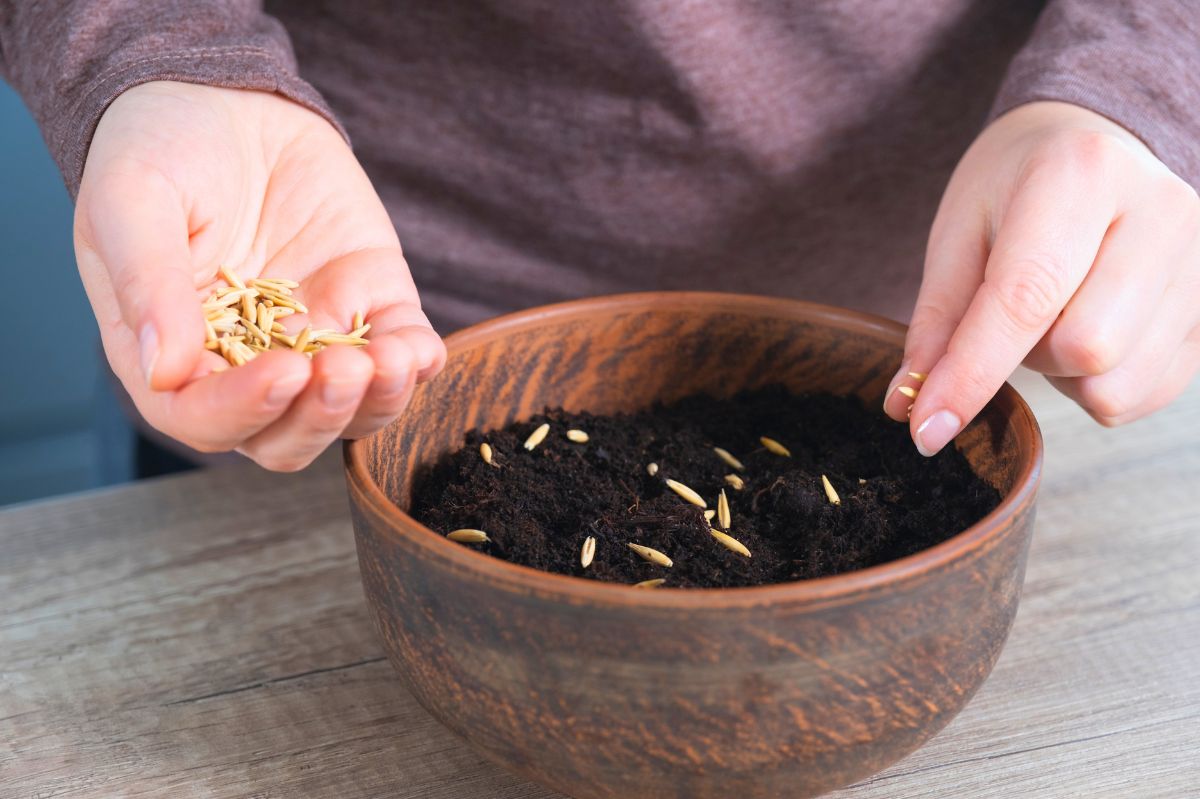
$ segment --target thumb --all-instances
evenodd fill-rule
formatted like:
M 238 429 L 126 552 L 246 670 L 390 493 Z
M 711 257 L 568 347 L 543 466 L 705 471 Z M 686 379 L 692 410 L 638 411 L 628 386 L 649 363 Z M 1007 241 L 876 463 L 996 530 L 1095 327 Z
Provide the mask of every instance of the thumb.
M 948 191 L 934 221 L 927 246 L 923 278 L 907 334 L 902 362 L 883 399 L 883 407 L 888 416 L 898 421 L 904 421 L 913 402 L 912 394 L 919 390 L 927 374 L 945 353 L 955 330 L 965 314 L 982 280 L 989 250 L 986 221 L 973 203 L 955 202 Z
M 106 273 L 123 322 L 137 339 L 139 368 L 149 388 L 162 391 L 180 388 L 191 376 L 203 354 L 204 322 L 192 271 L 187 214 L 175 188 L 162 176 L 141 174 L 105 179 L 80 198 L 91 244 Z

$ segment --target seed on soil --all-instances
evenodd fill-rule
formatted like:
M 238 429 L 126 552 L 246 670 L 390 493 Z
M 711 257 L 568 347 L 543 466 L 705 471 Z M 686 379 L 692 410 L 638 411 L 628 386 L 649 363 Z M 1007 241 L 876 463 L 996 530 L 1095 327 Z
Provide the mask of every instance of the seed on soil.
M 493 450 L 489 443 L 482 442 L 479 449 L 482 460 L 489 465 L 493 465 Z
M 652 462 L 647 465 L 646 470 L 649 476 L 655 476 L 658 472 L 659 468 L 657 463 Z
M 867 482 L 867 480 L 863 478 L 858 478 L 858 484 L 861 485 L 865 485 Z
M 910 399 L 915 399 L 917 395 L 917 390 L 911 387 L 902 385 L 897 387 L 897 391 Z
M 721 460 L 731 467 L 739 471 L 745 471 L 743 463 L 726 450 L 720 447 L 713 447 L 713 450 Z
M 726 533 L 714 529 L 710 529 L 710 533 L 717 541 L 730 550 L 746 557 L 751 557 L 750 551 L 739 541 Z
M 549 431 L 550 427 L 549 423 L 543 423 L 530 434 L 523 445 L 525 449 L 531 451 L 537 447 L 546 437 Z
M 669 568 L 673 566 L 673 561 L 665 554 L 653 548 L 632 543 L 626 545 L 645 560 L 653 564 Z
M 659 587 L 665 583 L 665 578 L 655 578 L 633 584 L 631 587 L 643 589 L 651 589 Z
M 585 569 L 593 562 L 596 546 L 596 540 L 594 536 L 588 536 L 584 541 L 582 546 L 580 558 L 581 567 Z
M 744 487 L 744 482 L 741 477 L 735 474 L 728 474 L 724 476 L 725 482 L 731 486 L 735 490 L 742 490 Z
M 716 516 L 716 510 L 712 509 L 704 510 L 704 516 L 705 520 L 711 523 L 712 519 Z
M 790 457 L 791 453 L 786 447 L 774 439 L 766 437 L 760 437 L 760 442 L 766 449 L 774 454 L 785 457 Z
M 927 378 L 928 375 L 926 373 L 918 372 L 911 372 L 911 371 L 906 374 L 913 379 L 919 382 L 924 382 Z
M 450 540 L 460 543 L 485 543 L 491 540 L 484 531 L 476 529 L 465 528 L 450 532 L 445 536 Z
M 840 497 L 829 480 L 826 475 L 822 474 L 821 477 L 822 484 L 826 495 L 830 503 L 834 505 L 840 505 L 841 503 Z
M 723 488 L 719 494 L 717 512 L 719 526 L 725 530 L 729 530 L 731 523 L 731 513 L 727 498 Z
M 577 429 L 571 429 L 566 432 L 566 437 L 571 441 L 577 443 L 585 443 L 589 440 L 589 436 L 585 431 Z
M 703 508 L 707 507 L 706 501 L 699 494 L 689 487 L 677 481 L 668 478 L 665 482 L 673 491 L 686 501 Z

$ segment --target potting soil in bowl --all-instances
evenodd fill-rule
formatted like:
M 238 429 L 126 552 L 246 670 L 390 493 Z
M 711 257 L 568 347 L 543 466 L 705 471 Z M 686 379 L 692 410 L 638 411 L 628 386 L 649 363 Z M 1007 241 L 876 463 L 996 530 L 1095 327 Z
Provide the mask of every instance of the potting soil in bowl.
M 779 385 L 720 399 L 699 395 L 631 414 L 604 416 L 553 409 L 498 431 L 470 431 L 462 449 L 447 454 L 417 477 L 410 514 L 442 535 L 463 529 L 483 531 L 487 541 L 461 544 L 514 563 L 582 578 L 666 588 L 751 586 L 828 576 L 872 566 L 924 550 L 968 528 L 1000 503 L 998 491 L 974 473 L 953 445 L 929 459 L 916 452 L 906 429 L 856 399 L 825 394 L 793 395 Z M 718 512 L 723 490 L 729 514 Z

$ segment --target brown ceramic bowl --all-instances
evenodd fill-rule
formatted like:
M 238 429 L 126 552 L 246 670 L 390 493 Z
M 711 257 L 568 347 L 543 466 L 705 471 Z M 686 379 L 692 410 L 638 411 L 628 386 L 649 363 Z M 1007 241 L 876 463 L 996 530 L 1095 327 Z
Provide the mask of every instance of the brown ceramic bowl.
M 796 390 L 856 394 L 877 406 L 900 358 L 904 329 L 896 323 L 857 313 L 789 300 L 709 293 L 647 293 L 583 300 L 508 315 L 451 335 L 446 371 L 418 389 L 403 417 L 383 431 L 346 447 L 347 474 L 362 576 L 369 605 L 388 655 L 408 689 L 431 714 L 495 763 L 577 799 L 810 797 L 866 777 L 908 754 L 936 733 L 962 708 L 993 668 L 1017 609 L 1043 453 L 1039 431 L 1028 405 L 1007 385 L 956 442 L 976 469 L 1003 492 L 1003 502 L 980 522 L 930 550 L 868 569 L 810 581 L 738 589 L 641 589 L 547 573 L 505 562 L 448 541 L 406 515 L 414 471 L 462 443 L 466 430 L 497 427 L 552 406 L 602 413 L 631 410 L 701 391 L 724 395 L 779 380 Z

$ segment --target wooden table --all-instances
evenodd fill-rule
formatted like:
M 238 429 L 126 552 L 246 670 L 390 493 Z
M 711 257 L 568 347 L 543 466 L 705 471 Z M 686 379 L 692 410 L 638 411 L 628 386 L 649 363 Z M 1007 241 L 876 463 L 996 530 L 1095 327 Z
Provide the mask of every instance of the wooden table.
M 277 476 L 246 467 L 215 470 L 0 511 L 0 797 L 212 796 L 217 797 L 386 797 L 432 799 L 535 799 L 553 795 L 487 764 L 429 717 L 401 688 L 374 637 L 361 592 L 337 453 L 302 474 Z M 924 748 L 876 777 L 832 795 L 844 799 L 927 797 L 1200 797 L 1200 384 L 1168 412 L 1122 430 L 1104 431 L 1038 381 L 1020 379 L 1042 422 L 1047 441 L 1045 480 L 1022 606 L 1012 636 L 990 680 L 959 718 Z

